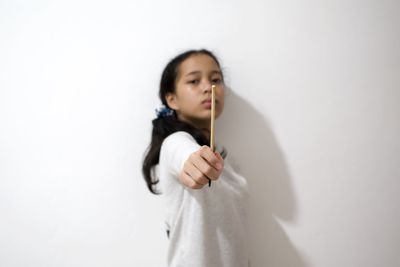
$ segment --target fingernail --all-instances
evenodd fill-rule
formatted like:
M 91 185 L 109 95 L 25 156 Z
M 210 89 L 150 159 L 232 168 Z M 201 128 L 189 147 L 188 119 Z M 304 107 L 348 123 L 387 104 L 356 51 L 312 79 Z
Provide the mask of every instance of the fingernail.
M 218 164 L 217 162 L 216 167 L 219 171 L 222 167 L 223 166 L 219 163 Z

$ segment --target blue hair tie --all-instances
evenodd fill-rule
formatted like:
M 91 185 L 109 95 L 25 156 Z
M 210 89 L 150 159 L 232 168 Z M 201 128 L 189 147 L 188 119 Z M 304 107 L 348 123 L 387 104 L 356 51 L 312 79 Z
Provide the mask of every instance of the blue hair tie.
M 174 114 L 174 110 L 173 110 L 169 108 L 164 105 L 160 106 L 162 107 L 156 109 L 155 111 L 156 111 L 157 118 L 162 118 L 172 116 Z

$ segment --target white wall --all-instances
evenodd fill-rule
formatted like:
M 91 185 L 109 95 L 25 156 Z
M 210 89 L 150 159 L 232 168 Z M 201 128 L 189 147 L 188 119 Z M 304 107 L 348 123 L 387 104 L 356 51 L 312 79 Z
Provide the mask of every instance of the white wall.
M 225 144 L 236 166 L 248 179 L 252 190 L 253 230 L 253 267 L 353 267 L 400 266 L 399 194 L 400 190 L 400 105 L 400 22 L 398 1 L 161 1 L 0 1 L 0 266 L 121 266 L 150 267 L 162 266 L 167 242 L 158 198 L 147 191 L 140 172 L 142 155 L 149 141 L 150 123 L 158 103 L 157 94 L 160 73 L 168 59 L 185 49 L 206 47 L 216 52 L 224 65 L 230 90 L 224 115 L 217 121 L 218 141 Z

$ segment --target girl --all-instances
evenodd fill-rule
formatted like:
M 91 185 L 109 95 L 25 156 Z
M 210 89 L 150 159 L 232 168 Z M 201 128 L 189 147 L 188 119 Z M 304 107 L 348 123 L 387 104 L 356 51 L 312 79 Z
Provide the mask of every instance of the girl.
M 212 52 L 204 50 L 191 50 L 178 55 L 169 62 L 162 73 L 159 96 L 164 108 L 157 111 L 157 118 L 153 120 L 152 138 L 143 163 L 143 173 L 149 190 L 157 195 L 161 191 L 165 204 L 165 222 L 169 242 L 167 267 L 247 267 L 248 263 L 246 210 L 248 199 L 248 189 L 246 180 L 235 172 L 224 159 L 225 151 L 215 152 L 209 147 L 211 108 L 211 86 L 215 85 L 216 118 L 222 113 L 224 105 L 224 79 L 219 62 Z

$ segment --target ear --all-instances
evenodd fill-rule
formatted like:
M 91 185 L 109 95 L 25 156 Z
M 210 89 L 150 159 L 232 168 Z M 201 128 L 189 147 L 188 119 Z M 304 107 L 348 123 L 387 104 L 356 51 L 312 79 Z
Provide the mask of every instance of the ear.
M 178 102 L 176 96 L 176 94 L 174 93 L 168 93 L 167 95 L 166 93 L 165 99 L 169 107 L 174 110 L 179 110 L 179 107 Z

